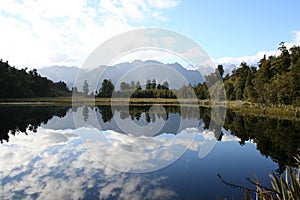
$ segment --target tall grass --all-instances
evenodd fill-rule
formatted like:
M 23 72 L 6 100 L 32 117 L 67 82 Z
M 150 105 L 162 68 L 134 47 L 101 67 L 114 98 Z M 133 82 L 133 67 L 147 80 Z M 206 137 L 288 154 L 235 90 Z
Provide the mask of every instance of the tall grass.
M 300 167 L 300 156 L 296 156 L 297 168 L 287 167 L 285 173 L 281 174 L 277 174 L 273 172 L 270 175 L 271 186 L 267 187 L 261 184 L 257 177 L 255 182 L 247 178 L 248 181 L 252 183 L 255 187 L 255 189 L 248 188 L 231 183 L 225 180 L 218 174 L 219 177 L 223 183 L 230 186 L 244 191 L 244 200 L 252 200 L 250 193 L 255 193 L 255 199 L 268 200 L 300 200 L 300 183 L 299 179 Z
M 294 169 L 290 167 L 288 167 L 285 174 L 285 178 L 281 175 L 275 174 L 274 172 L 270 175 L 271 183 L 271 188 L 266 188 L 257 183 L 257 193 L 259 198 L 265 200 L 299 200 L 300 198 L 300 186 L 299 177 L 296 172 L 300 169 Z

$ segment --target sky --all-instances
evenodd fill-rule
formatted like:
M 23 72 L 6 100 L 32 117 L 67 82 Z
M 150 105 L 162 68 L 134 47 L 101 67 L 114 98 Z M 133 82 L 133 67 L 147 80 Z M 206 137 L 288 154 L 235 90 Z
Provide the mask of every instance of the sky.
M 70 66 L 80 66 L 92 51 L 103 42 L 115 35 L 139 28 L 150 27 L 168 29 L 185 35 L 201 46 L 216 64 L 238 64 L 243 61 L 252 64 L 257 63 L 264 54 L 271 55 L 278 54 L 277 49 L 281 41 L 285 41 L 287 46 L 300 45 L 300 0 L 288 0 L 284 1 L 278 0 L 253 0 L 249 1 L 231 0 L 227 1 L 215 0 L 110 0 L 51 0 L 2 0 L 0 4 L 0 58 L 19 68 L 39 68 L 45 66 L 61 65 Z

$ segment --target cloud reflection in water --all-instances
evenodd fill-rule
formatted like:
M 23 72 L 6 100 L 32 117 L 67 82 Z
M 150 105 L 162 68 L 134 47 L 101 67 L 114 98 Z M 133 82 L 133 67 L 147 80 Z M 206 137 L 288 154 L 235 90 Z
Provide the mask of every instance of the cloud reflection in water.
M 139 199 L 143 198 L 162 199 L 176 197 L 176 193 L 166 186 L 164 183 L 168 177 L 149 173 L 139 174 L 126 173 L 120 172 L 105 166 L 93 157 L 96 157 L 88 151 L 75 130 L 56 130 L 39 128 L 37 133 L 28 131 L 28 135 L 21 133 L 15 136 L 11 136 L 10 142 L 1 144 L 0 159 L 0 173 L 2 178 L 0 199 L 30 198 L 39 199 L 73 199 L 95 197 L 102 199 L 110 198 Z M 125 148 L 140 152 L 151 152 L 141 160 L 149 165 L 139 165 L 133 157 L 129 158 L 111 151 L 109 148 L 95 155 L 98 156 L 105 156 L 107 160 L 113 158 L 121 167 L 131 169 L 135 167 L 138 169 L 148 167 L 153 159 L 159 159 L 163 162 L 172 159 L 177 148 L 185 148 L 192 134 L 196 134 L 195 130 L 189 129 L 181 132 L 182 137 L 174 142 L 170 142 L 175 135 L 167 134 L 163 134 L 157 137 L 149 138 L 139 138 L 121 134 L 111 131 L 104 131 L 105 135 L 109 138 L 113 145 L 121 149 Z M 170 145 L 174 151 L 170 151 L 162 153 L 153 152 L 152 149 Z M 189 150 L 197 151 L 201 142 L 199 141 L 188 146 Z M 88 128 L 81 128 L 80 132 L 87 134 L 95 130 Z M 101 141 L 90 141 L 91 145 L 102 146 Z

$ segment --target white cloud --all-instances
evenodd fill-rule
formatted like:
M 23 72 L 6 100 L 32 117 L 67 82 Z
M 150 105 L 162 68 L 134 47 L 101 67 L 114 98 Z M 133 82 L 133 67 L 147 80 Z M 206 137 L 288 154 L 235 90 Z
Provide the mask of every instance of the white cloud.
M 52 1 L 42 0 L 37 1 L 31 0 L 22 1 L 12 0 L 9 2 L 0 1 L 0 22 L 1 26 L 0 41 L 0 46 L 1 58 L 18 67 L 29 67 L 34 68 L 47 65 L 76 65 L 80 66 L 90 52 L 104 41 L 114 35 L 132 29 L 141 22 L 146 22 L 152 19 L 162 20 L 165 18 L 161 13 L 162 9 L 167 9 L 176 6 L 179 2 L 170 0 L 162 4 L 158 3 L 149 2 L 145 0 L 118 0 L 112 1 L 108 0 L 94 1 L 83 1 L 79 0 L 71 1 L 64 1 L 56 0 Z
M 295 33 L 295 39 L 294 39 L 296 44 L 300 45 L 300 30 L 298 31 L 293 32 Z
M 256 54 L 257 55 L 252 56 L 234 57 L 224 57 L 217 59 L 214 60 L 215 63 L 220 64 L 233 64 L 238 66 L 243 62 L 245 62 L 251 65 L 256 65 L 259 61 L 261 59 L 266 55 L 267 57 L 273 55 L 278 55 L 279 52 L 277 51 L 261 51 Z
M 39 128 L 39 134 L 35 134 L 29 131 L 29 135 L 22 135 L 12 136 L 9 143 L 2 144 L 0 147 L 0 173 L 2 177 L 9 178 L 10 182 L 1 184 L 0 195 L 0 199 L 14 199 L 17 192 L 21 192 L 24 198 L 32 199 L 32 195 L 38 195 L 34 198 L 41 199 L 76 199 L 85 197 L 85 191 L 92 188 L 97 189 L 100 194 L 99 199 L 114 198 L 128 199 L 155 198 L 153 199 L 175 197 L 176 193 L 161 183 L 167 178 L 163 176 L 158 176 L 154 177 L 146 174 L 137 175 L 128 173 L 122 173 L 106 167 L 93 158 L 90 153 L 86 150 L 83 144 L 76 142 L 78 139 L 74 133 L 69 130 L 61 130 L 57 131 Z
M 294 35 L 293 38 L 292 42 L 286 42 L 285 44 L 287 48 L 290 48 L 294 46 L 294 45 L 298 45 L 299 47 L 300 43 L 300 30 L 296 30 L 298 31 L 293 31 L 292 34 Z
M 179 3 L 179 1 L 177 0 L 176 1 L 172 0 L 149 0 L 150 5 L 155 8 L 161 8 L 159 9 L 166 8 L 171 8 L 177 6 Z
M 170 188 L 164 184 L 169 177 L 144 173 L 138 174 L 123 173 L 107 167 L 93 157 L 90 151 L 87 150 L 85 145 L 81 143 L 75 130 L 57 130 L 38 128 L 38 134 L 28 131 L 28 135 L 22 134 L 10 137 L 10 141 L 0 145 L 0 173 L 2 178 L 8 181 L 3 181 L 0 190 L 0 199 L 15 199 L 17 193 L 23 194 L 22 198 L 33 198 L 29 195 L 34 195 L 36 199 L 71 199 L 86 198 L 86 191 L 91 190 L 95 190 L 99 191 L 99 199 L 113 198 L 120 199 L 163 199 L 176 198 L 177 194 Z M 215 141 L 214 132 L 206 131 L 200 132 L 196 129 L 185 129 L 181 134 L 184 136 L 175 141 L 171 139 L 176 135 L 154 137 L 151 141 L 138 141 L 144 144 L 139 144 L 131 141 L 140 139 L 124 135 L 111 131 L 106 131 L 109 137 L 114 140 L 117 146 L 121 141 L 133 145 L 138 145 L 139 149 L 143 147 L 149 149 L 151 144 L 155 149 L 157 144 L 164 143 L 165 145 L 186 146 L 189 150 L 198 152 L 203 139 Z M 104 153 L 109 157 L 124 165 L 133 165 L 136 161 L 108 149 L 103 149 L 99 153 Z M 169 154 L 157 155 L 154 153 L 145 159 L 153 159 L 156 155 L 162 159 L 171 159 L 175 155 L 169 150 Z M 228 132 L 222 137 L 222 141 L 238 141 Z M 190 147 L 188 138 L 193 134 L 197 134 L 198 137 Z M 98 140 L 95 144 L 98 146 L 102 144 Z M 169 143 L 170 139 L 174 144 Z
M 275 56 L 280 54 L 279 50 L 275 50 L 273 51 L 261 51 L 252 56 L 234 57 L 224 57 L 216 59 L 214 59 L 214 62 L 217 64 L 234 64 L 238 66 L 242 63 L 240 62 L 245 62 L 252 65 L 256 65 L 259 61 L 261 59 L 266 55 L 267 57 L 272 55 L 276 55 Z M 300 30 L 296 31 L 291 32 L 294 34 L 293 40 L 290 42 L 286 42 L 285 44 L 288 49 L 295 45 L 300 45 Z

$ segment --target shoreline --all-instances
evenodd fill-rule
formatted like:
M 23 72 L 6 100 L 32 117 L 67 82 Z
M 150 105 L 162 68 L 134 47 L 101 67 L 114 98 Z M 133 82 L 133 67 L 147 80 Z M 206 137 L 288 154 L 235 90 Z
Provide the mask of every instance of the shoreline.
M 113 99 L 109 98 L 88 98 L 56 97 L 54 98 L 31 98 L 9 99 L 0 99 L 0 105 L 29 106 L 72 106 L 76 105 L 80 106 L 84 105 L 93 106 L 108 106 L 112 104 L 116 105 L 120 105 L 145 106 L 150 106 L 154 104 L 159 104 L 165 106 L 196 106 L 205 107 L 209 108 L 212 107 L 210 100 L 205 100 L 185 99 L 174 99 L 152 98 L 117 98 Z M 244 101 L 228 101 L 224 102 L 213 102 L 214 106 L 221 107 L 225 107 L 234 111 L 239 112 L 242 114 L 250 114 L 258 116 L 263 116 L 284 119 L 293 119 L 300 120 L 300 107 L 289 105 L 267 105 L 259 103 L 255 103 Z

